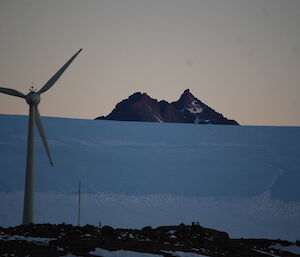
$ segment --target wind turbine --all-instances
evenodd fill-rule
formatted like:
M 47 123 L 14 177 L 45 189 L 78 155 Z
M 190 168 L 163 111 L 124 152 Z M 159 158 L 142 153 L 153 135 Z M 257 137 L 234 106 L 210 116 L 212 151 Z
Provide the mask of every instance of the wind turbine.
M 50 89 L 82 50 L 80 49 L 56 72 L 40 90 L 36 92 L 32 87 L 27 95 L 25 95 L 17 90 L 6 88 L 0 87 L 0 92 L 6 94 L 19 97 L 25 99 L 29 107 L 28 131 L 27 154 L 26 168 L 25 189 L 24 199 L 23 218 L 23 224 L 25 225 L 34 222 L 34 124 L 36 124 L 42 140 L 43 144 L 45 148 L 52 167 L 53 167 L 53 163 L 46 137 L 43 126 L 38 109 L 38 105 L 41 99 L 40 95 Z

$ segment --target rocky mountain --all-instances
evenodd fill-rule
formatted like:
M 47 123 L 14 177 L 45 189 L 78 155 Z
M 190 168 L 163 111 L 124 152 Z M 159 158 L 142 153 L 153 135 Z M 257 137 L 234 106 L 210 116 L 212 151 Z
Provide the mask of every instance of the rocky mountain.
M 128 121 L 137 121 L 160 122 L 183 123 L 208 124 L 240 125 L 234 120 L 228 119 L 208 106 L 192 95 L 188 88 L 182 94 L 178 101 L 170 103 L 164 100 L 158 101 L 150 97 L 145 93 L 136 92 L 127 99 L 126 99 L 117 104 L 114 110 L 109 115 L 96 118 L 97 119 L 111 120 Z

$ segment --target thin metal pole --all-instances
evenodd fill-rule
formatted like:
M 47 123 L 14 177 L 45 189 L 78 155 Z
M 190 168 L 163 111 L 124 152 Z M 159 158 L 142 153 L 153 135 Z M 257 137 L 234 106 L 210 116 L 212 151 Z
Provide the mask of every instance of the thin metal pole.
M 78 197 L 78 226 L 80 226 L 80 208 L 81 194 L 81 182 L 79 182 Z
M 29 123 L 28 130 L 27 156 L 26 168 L 25 187 L 24 199 L 23 214 L 23 223 L 24 225 L 35 222 L 34 221 L 34 135 L 35 113 L 35 105 L 30 105 L 29 117 L 28 122 Z

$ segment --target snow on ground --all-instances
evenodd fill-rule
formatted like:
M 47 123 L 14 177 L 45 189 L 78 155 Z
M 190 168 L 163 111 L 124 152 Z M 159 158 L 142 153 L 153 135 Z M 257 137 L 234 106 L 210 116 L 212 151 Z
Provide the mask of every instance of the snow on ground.
M 17 240 L 21 240 L 29 242 L 34 242 L 38 245 L 46 245 L 48 246 L 51 239 L 47 238 L 33 237 L 17 235 L 11 235 L 13 236 L 5 235 L 1 235 L 0 233 L 0 239 L 6 241 Z
M 97 256 L 110 257 L 162 257 L 162 255 L 153 254 L 137 252 L 129 251 L 125 250 L 109 251 L 104 249 L 98 248 L 97 247 L 95 251 L 92 251 L 89 253 Z
M 176 252 L 170 251 L 163 251 L 161 252 L 169 253 L 175 256 L 180 257 L 207 257 L 207 256 L 196 253 L 189 252 L 175 251 Z
M 296 245 L 284 246 L 280 245 L 282 244 L 277 244 L 275 245 L 271 245 L 270 248 L 276 249 L 278 250 L 285 251 L 296 254 L 300 255 L 300 247 Z
M 153 254 L 147 253 L 136 252 L 124 250 L 113 251 L 109 251 L 104 249 L 98 248 L 96 248 L 96 250 L 89 253 L 97 256 L 97 255 L 105 257 L 162 257 L 162 255 Z M 161 252 L 169 253 L 175 256 L 180 257 L 208 257 L 203 255 L 195 253 L 188 252 L 174 251 L 176 252 L 168 251 L 163 251 Z
M 280 257 L 280 256 L 272 254 L 268 252 L 260 250 L 254 249 L 252 249 L 252 250 L 265 255 L 268 256 L 276 257 Z
M 78 181 L 82 181 L 82 224 L 89 223 L 97 225 L 99 221 L 114 227 L 135 227 L 167 225 L 199 221 L 201 225 L 227 231 L 231 237 L 264 237 L 294 240 L 300 238 L 300 157 L 300 127 L 268 127 L 228 126 L 104 121 L 99 121 L 53 118 L 43 118 L 46 132 L 55 165 L 53 169 L 50 166 L 38 135 L 36 139 L 36 222 L 76 223 L 76 194 Z M 0 226 L 18 225 L 21 220 L 26 155 L 27 127 L 27 117 L 23 116 L 0 115 L 0 203 Z
M 228 232 L 230 236 L 236 238 L 240 237 L 251 238 L 257 237 L 266 238 L 275 238 L 288 239 L 294 241 L 299 238 L 300 224 L 300 203 L 290 202 L 279 200 L 265 199 L 261 197 L 253 198 L 226 198 L 204 197 L 183 197 L 168 195 L 140 195 L 136 196 L 111 193 L 99 193 L 95 194 L 83 194 L 81 200 L 81 225 L 89 223 L 98 226 L 99 222 L 103 225 L 109 225 L 114 227 L 137 228 L 142 228 L 149 225 L 155 227 L 162 225 L 177 225 L 183 222 L 190 225 L 192 221 L 199 221 L 202 226 L 219 229 Z M 36 222 L 40 223 L 44 223 L 48 222 L 53 223 L 66 223 L 77 224 L 77 195 L 49 192 L 47 193 L 37 193 L 36 198 Z M 23 195 L 21 191 L 12 193 L 0 193 L 0 197 L 2 205 L 7 207 L 1 210 L 1 226 L 18 225 L 21 221 Z

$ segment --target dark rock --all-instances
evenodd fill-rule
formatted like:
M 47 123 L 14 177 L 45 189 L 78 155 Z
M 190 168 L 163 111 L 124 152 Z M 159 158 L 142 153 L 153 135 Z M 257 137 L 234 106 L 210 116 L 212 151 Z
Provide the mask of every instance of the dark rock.
M 117 104 L 114 110 L 109 115 L 96 118 L 97 119 L 127 121 L 138 121 L 159 122 L 182 123 L 209 124 L 239 125 L 236 121 L 228 119 L 208 106 L 192 95 L 188 88 L 183 93 L 178 101 L 170 103 L 164 100 L 159 102 L 155 99 L 151 98 L 147 94 L 138 92 L 130 96 L 126 99 Z
M 82 227 L 63 224 L 56 225 L 46 224 L 35 224 L 6 228 L 0 228 L 0 256 L 51 256 L 58 257 L 72 254 L 76 256 L 94 256 L 93 252 L 96 248 L 100 248 L 112 251 L 120 250 L 124 250 L 161 255 L 168 257 L 174 257 L 176 251 L 186 252 L 216 257 L 249 257 L 278 256 L 285 257 L 298 255 L 284 251 L 273 249 L 272 246 L 279 244 L 283 246 L 287 246 L 292 245 L 292 242 L 282 240 L 260 239 L 230 239 L 227 233 L 203 227 L 198 223 L 194 222 L 191 226 L 182 223 L 178 226 L 162 226 L 157 228 L 145 227 L 141 230 L 133 229 L 115 229 L 109 226 L 104 226 L 101 230 L 97 227 L 89 225 Z M 41 240 L 32 241 L 32 237 L 45 238 Z M 12 234 L 22 236 L 15 239 L 11 238 Z

